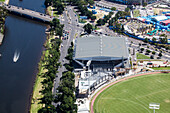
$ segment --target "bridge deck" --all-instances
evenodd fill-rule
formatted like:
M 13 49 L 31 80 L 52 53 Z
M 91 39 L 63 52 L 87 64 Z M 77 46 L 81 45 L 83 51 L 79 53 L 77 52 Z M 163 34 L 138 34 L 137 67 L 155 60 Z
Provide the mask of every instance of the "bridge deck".
M 20 13 L 18 14 L 29 16 L 33 18 L 39 19 L 45 22 L 49 22 L 53 20 L 53 17 L 45 14 L 34 11 L 20 7 L 14 6 L 12 5 L 0 4 L 0 6 L 4 6 L 4 8 L 11 12 Z

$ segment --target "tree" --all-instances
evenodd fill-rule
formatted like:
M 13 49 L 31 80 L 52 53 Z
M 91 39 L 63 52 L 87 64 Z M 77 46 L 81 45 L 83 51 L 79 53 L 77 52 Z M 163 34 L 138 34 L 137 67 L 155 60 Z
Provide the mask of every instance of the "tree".
M 95 4 L 94 3 L 94 1 L 92 0 L 88 0 L 88 3 L 91 5 Z
M 152 53 L 154 56 L 156 52 L 154 51 L 152 51 Z
M 160 42 L 164 44 L 165 44 L 169 41 L 168 40 L 165 36 L 165 38 L 160 38 Z
M 128 8 L 125 8 L 125 12 L 130 12 L 130 8 L 126 7 Z
M 139 49 L 141 50 L 142 53 L 144 50 L 144 48 Z
M 87 23 L 89 24 L 84 25 L 84 28 L 83 26 L 85 33 L 86 31 L 89 35 L 93 29 L 91 24 Z
M 147 37 L 146 39 L 145 37 L 144 42 L 148 43 L 149 41 Z
M 115 11 L 116 9 L 116 7 L 112 7 L 111 10 Z
M 99 26 L 104 25 L 104 23 L 102 19 L 99 19 L 97 22 L 98 27 Z
M 151 51 L 147 49 L 146 52 L 148 53 L 152 52 Z
M 44 5 L 47 7 L 52 5 L 52 0 L 45 0 Z
M 166 46 L 166 48 L 165 46 L 166 50 L 170 50 L 170 46 Z
M 55 100 L 56 103 L 59 102 L 61 103 L 57 106 L 57 112 L 60 113 L 76 113 L 77 111 L 77 105 L 75 103 L 76 99 L 74 94 L 75 90 L 75 83 L 74 79 L 75 77 L 74 73 L 70 72 L 72 71 L 66 71 L 68 72 L 64 72 L 62 75 L 60 84 L 58 88 L 57 89 L 59 93 L 57 94 L 57 98 Z
M 156 42 L 156 38 L 153 37 L 152 40 L 154 42 Z
M 91 20 L 95 20 L 96 18 L 96 16 L 92 16 L 91 19 Z
M 154 56 L 152 55 L 151 54 L 150 59 L 154 59 Z
M 162 53 L 161 52 L 157 55 L 160 57 L 162 57 Z
M 143 7 L 147 6 L 147 2 L 144 2 L 143 5 Z
M 109 18 L 115 13 L 113 12 L 109 12 Z
M 57 0 L 55 1 L 53 1 L 53 6 L 55 7 L 58 12 L 56 13 L 61 14 L 62 14 L 64 10 L 64 6 L 62 2 Z
M 129 10 L 133 10 L 133 6 L 132 5 L 129 5 L 126 7 L 131 9 Z

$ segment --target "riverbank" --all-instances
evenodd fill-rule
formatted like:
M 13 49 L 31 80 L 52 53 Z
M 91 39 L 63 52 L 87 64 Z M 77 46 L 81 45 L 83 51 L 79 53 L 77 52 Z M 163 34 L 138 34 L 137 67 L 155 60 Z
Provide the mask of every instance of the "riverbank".
M 46 56 L 47 58 L 48 54 L 48 50 L 45 49 L 42 53 L 41 59 L 40 60 L 38 64 L 38 72 L 36 76 L 35 81 L 33 86 L 33 90 L 32 95 L 30 109 L 29 108 L 30 112 L 31 113 L 37 113 L 39 109 L 41 109 L 43 106 L 43 104 L 40 104 L 40 100 L 39 99 L 43 97 L 42 93 L 39 92 L 42 91 L 42 86 L 43 88 L 42 82 L 45 78 L 42 77 L 47 70 L 45 70 L 44 65 L 46 64 L 45 59 Z M 51 37 L 49 33 L 45 33 L 47 34 L 46 42 L 45 40 L 44 47 L 46 48 L 50 47 L 50 42 L 52 38 L 53 40 L 52 35 Z M 46 14 L 50 13 L 47 10 L 46 9 Z
M 0 44 L 1 46 L 4 36 L 1 32 L 0 34 Z
M 43 97 L 42 93 L 39 92 L 42 91 L 42 86 L 43 88 L 42 82 L 45 78 L 43 76 L 46 71 L 47 73 L 47 71 L 44 67 L 47 63 L 45 58 L 49 55 L 49 50 L 44 50 L 39 63 L 38 66 L 38 74 L 37 74 L 33 90 L 33 95 L 31 100 L 31 104 L 30 113 L 37 113 L 39 109 L 40 109 L 45 105 L 41 104 L 40 105 L 40 101 L 39 99 Z M 54 40 L 54 36 L 48 35 L 46 41 L 44 45 L 45 48 L 49 48 L 51 47 L 51 43 L 50 43 L 53 38 Z
M 5 18 L 1 17 L 4 19 L 2 19 L 4 22 L 4 24 L 1 29 L 0 36 L 0 46 L 2 44 L 4 37 L 5 25 Z M 4 4 L 9 4 L 9 0 L 5 0 L 5 1 L 2 0 L 0 1 L 6 3 Z

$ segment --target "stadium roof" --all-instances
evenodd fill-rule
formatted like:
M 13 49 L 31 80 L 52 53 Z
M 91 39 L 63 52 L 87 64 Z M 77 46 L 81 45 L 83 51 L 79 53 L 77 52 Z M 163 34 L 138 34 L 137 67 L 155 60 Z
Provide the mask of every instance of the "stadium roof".
M 125 38 L 118 37 L 100 36 L 95 36 L 91 35 L 89 36 L 85 36 L 81 38 L 78 38 L 76 41 L 75 51 L 74 58 L 75 59 L 83 60 L 83 58 L 86 58 L 86 60 L 92 60 L 96 59 L 99 60 L 103 60 L 104 58 L 106 61 L 108 57 L 110 60 L 117 59 L 121 59 L 122 57 L 127 58 L 128 58 L 129 54 L 128 55 L 128 50 L 126 44 Z

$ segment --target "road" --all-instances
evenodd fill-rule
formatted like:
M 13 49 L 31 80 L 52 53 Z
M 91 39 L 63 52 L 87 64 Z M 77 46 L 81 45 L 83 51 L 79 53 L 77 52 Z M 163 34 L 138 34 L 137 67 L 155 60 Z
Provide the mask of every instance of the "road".
M 81 34 L 79 33 L 83 31 L 83 28 L 82 28 L 76 25 L 78 25 L 78 18 L 79 17 L 75 16 L 74 10 L 73 12 L 73 8 L 72 6 L 68 6 L 65 9 L 64 13 L 63 11 L 63 17 L 61 16 L 59 17 L 61 25 L 62 24 L 64 24 L 64 29 L 65 31 L 69 31 L 68 39 L 62 40 L 62 44 L 60 44 L 64 46 L 61 46 L 60 51 L 60 56 L 59 63 L 60 61 L 62 66 L 58 69 L 58 74 L 57 72 L 56 77 L 54 83 L 53 94 L 57 93 L 56 92 L 56 88 L 59 86 L 60 80 L 61 76 L 62 78 L 62 73 L 67 70 L 65 68 L 63 65 L 66 63 L 68 63 L 68 62 L 65 58 L 67 55 L 67 51 L 76 34 L 77 34 L 77 37 Z
M 127 5 L 120 4 L 108 1 L 104 0 L 100 0 L 102 1 L 96 1 L 96 4 L 104 7 L 110 8 L 115 7 L 116 9 L 120 11 L 124 11 L 127 6 Z

